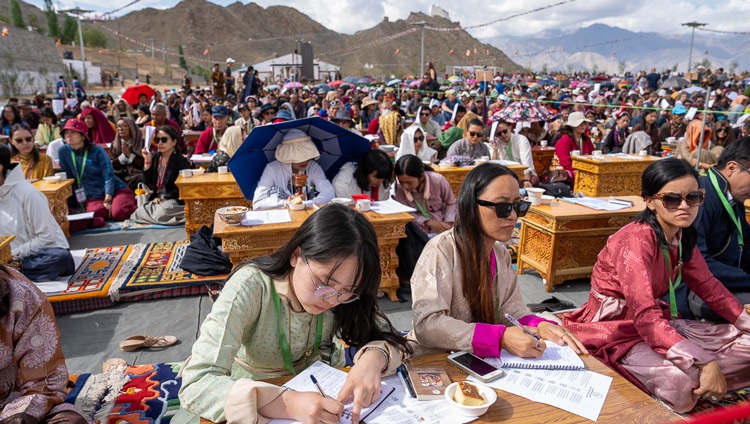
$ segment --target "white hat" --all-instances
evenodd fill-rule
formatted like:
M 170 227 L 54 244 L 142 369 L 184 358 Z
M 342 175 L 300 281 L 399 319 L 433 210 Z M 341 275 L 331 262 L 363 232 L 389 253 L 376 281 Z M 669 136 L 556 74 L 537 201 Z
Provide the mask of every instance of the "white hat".
M 467 91 L 463 91 L 460 96 L 463 97 L 469 97 L 470 95 Z
M 435 99 L 431 99 L 429 106 L 431 108 L 435 106 L 441 107 L 441 102 L 439 100 Z
M 310 160 L 316 160 L 321 156 L 315 145 L 307 134 L 298 129 L 291 129 L 287 131 L 281 144 L 277 146 L 275 153 L 275 157 L 279 162 L 291 164 L 304 162 Z
M 508 98 L 505 94 L 500 94 L 498 97 L 498 99 L 503 101 L 508 102 L 509 99 Z
M 235 63 L 235 60 L 232 58 L 230 57 L 226 59 L 226 63 Z
M 569 126 L 573 128 L 577 127 L 584 122 L 590 123 L 592 121 L 585 118 L 584 112 L 571 112 L 567 120 L 564 125 Z
M 454 89 L 449 89 L 445 91 L 445 94 L 448 95 L 452 94 L 456 94 L 456 90 Z
M 493 81 L 500 82 L 502 81 L 502 77 L 498 76 L 497 76 L 493 78 Z

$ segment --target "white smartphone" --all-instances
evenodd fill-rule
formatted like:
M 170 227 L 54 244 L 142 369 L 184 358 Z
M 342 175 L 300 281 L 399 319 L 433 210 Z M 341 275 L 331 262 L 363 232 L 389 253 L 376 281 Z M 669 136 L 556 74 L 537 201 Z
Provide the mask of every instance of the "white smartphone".
M 483 382 L 489 382 L 498 378 L 504 375 L 504 371 L 490 364 L 472 353 L 466 352 L 457 352 L 448 356 L 448 361 Z

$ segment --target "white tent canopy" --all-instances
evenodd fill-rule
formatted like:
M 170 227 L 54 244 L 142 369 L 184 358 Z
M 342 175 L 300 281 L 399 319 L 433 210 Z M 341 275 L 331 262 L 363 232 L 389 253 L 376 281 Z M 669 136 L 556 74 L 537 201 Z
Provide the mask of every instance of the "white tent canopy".
M 269 77 L 273 80 L 277 75 L 285 79 L 295 79 L 294 76 L 301 74 L 302 58 L 299 54 L 290 53 L 286 55 L 253 64 L 254 69 L 258 71 L 260 77 L 263 78 Z M 314 79 L 319 80 L 331 77 L 340 70 L 339 66 L 316 60 L 314 60 Z

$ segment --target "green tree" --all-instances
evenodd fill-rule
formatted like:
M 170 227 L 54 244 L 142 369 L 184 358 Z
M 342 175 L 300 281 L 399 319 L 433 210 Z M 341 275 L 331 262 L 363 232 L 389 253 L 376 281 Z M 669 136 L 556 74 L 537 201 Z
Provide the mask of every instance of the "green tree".
M 194 75 L 200 76 L 204 78 L 206 82 L 208 82 L 210 78 L 211 74 L 211 70 L 207 68 L 205 68 L 200 65 L 196 65 L 191 68 L 191 73 Z
M 39 21 L 37 16 L 32 14 L 33 15 L 30 15 L 28 20 L 28 24 L 34 31 L 41 32 Z
M 25 26 L 19 1 L 17 0 L 10 0 L 9 5 L 9 9 L 11 17 L 11 22 L 13 26 L 20 27 L 25 27 Z
M 60 30 L 58 18 L 57 14 L 53 7 L 53 3 L 52 0 L 44 0 L 44 11 L 45 17 L 47 24 L 48 35 L 55 38 L 60 38 Z
M 107 38 L 105 34 L 101 30 L 94 28 L 84 28 L 83 33 L 84 45 L 88 47 L 103 48 L 107 48 Z
M 180 45 L 178 50 L 179 62 L 179 67 L 187 71 L 189 70 L 188 66 L 184 57 L 184 51 L 182 45 Z
M 63 44 L 70 44 L 76 39 L 77 35 L 77 23 L 75 19 L 69 15 L 66 14 L 64 20 L 63 26 L 61 34 L 61 40 Z

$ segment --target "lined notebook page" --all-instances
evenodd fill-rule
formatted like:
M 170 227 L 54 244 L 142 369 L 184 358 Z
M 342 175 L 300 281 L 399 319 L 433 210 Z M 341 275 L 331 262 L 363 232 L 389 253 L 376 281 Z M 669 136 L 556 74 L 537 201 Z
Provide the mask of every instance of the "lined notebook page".
M 546 341 L 546 348 L 543 355 L 538 358 L 521 358 L 510 353 L 504 349 L 501 349 L 500 358 L 486 358 L 486 361 L 498 367 L 513 368 L 540 369 L 550 369 L 573 370 L 584 369 L 584 364 L 580 357 L 575 353 L 569 345 L 560 346 L 550 341 Z

